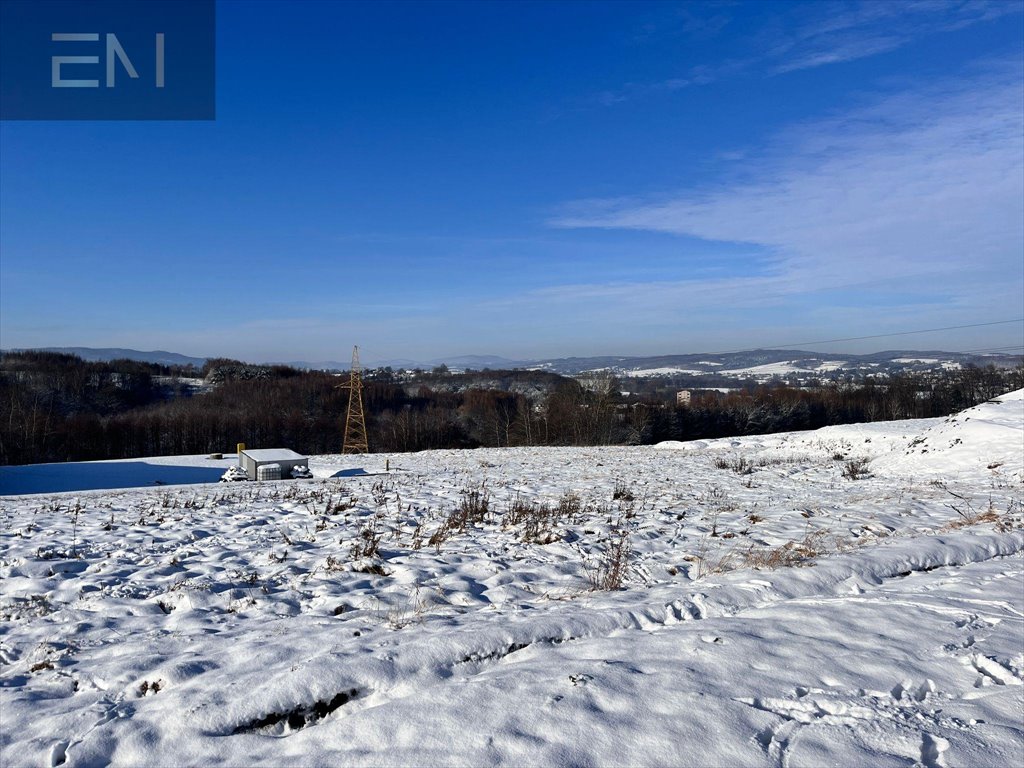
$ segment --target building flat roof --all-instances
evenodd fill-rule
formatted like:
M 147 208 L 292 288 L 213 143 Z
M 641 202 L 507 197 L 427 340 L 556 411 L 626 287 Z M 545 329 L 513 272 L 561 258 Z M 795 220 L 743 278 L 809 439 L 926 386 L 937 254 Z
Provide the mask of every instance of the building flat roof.
M 258 462 L 288 461 L 307 458 L 289 449 L 282 449 L 246 449 L 241 453 Z

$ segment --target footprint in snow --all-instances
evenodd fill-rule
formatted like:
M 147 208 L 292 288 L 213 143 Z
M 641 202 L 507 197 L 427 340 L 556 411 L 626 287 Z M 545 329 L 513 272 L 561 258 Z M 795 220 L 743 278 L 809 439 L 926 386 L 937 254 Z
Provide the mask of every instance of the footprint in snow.
M 926 768 L 944 768 L 946 764 L 944 758 L 944 753 L 948 750 L 950 743 L 944 738 L 927 733 L 922 733 L 922 740 L 920 762 Z
M 65 764 L 67 759 L 67 750 L 69 746 L 69 742 L 62 740 L 55 743 L 51 748 L 49 758 L 49 765 L 52 767 Z

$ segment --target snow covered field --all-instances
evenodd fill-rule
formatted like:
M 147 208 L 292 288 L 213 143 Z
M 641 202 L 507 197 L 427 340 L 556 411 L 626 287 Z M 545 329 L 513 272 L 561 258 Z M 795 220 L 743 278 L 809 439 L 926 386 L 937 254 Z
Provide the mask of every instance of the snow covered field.
M 313 481 L 161 487 L 0 498 L 0 759 L 4 766 L 348 765 L 1001 766 L 1024 764 L 1024 393 L 1016 392 L 948 419 L 834 427 L 814 432 L 626 448 L 441 451 L 410 455 L 313 458 Z
M 238 464 L 237 454 L 228 454 L 226 459 L 210 459 L 205 455 L 158 457 L 119 460 L 7 466 L 0 467 L 0 494 L 7 495 L 146 487 L 218 482 L 225 470 Z

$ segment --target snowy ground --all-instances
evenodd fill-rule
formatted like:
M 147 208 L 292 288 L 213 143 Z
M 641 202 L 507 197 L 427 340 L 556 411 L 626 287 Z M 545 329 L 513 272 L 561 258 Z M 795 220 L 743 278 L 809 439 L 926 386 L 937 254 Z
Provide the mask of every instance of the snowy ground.
M 0 495 L 48 493 L 206 483 L 217 483 L 225 470 L 238 463 L 237 454 L 231 453 L 220 459 L 212 459 L 205 455 L 160 457 L 106 461 L 78 462 L 7 466 L 0 467 Z
M 1017 392 L 949 419 L 835 427 L 815 432 L 632 448 L 442 451 L 411 455 L 314 458 L 314 481 L 186 486 L 0 498 L 0 762 L 4 765 L 395 765 L 1000 766 L 1024 764 L 1024 393 Z

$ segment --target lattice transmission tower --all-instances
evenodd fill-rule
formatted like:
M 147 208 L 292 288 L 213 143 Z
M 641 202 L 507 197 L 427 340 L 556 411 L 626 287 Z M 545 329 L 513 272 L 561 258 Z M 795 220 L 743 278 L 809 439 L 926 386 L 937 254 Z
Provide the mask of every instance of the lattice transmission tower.
M 338 388 L 349 389 L 349 401 L 345 425 L 342 454 L 360 454 L 369 452 L 363 405 L 361 373 L 358 346 L 354 346 L 352 356 L 349 381 Z

